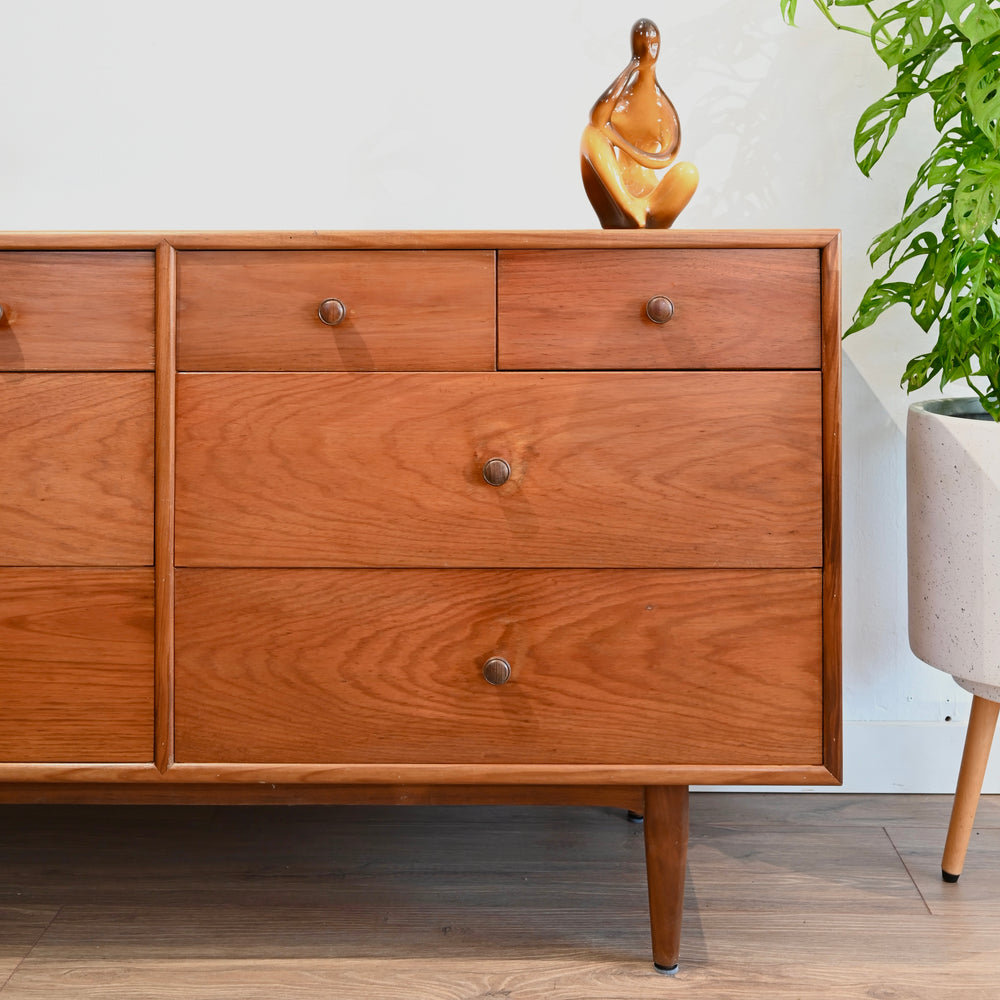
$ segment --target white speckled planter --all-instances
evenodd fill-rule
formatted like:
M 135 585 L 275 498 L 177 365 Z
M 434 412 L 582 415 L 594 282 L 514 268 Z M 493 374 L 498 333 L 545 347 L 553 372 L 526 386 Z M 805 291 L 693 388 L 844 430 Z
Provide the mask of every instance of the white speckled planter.
M 922 661 L 951 674 L 964 689 L 993 701 L 1000 701 L 1000 427 L 983 413 L 978 400 L 958 398 L 915 403 L 909 410 L 907 432 L 909 639 L 912 650 Z

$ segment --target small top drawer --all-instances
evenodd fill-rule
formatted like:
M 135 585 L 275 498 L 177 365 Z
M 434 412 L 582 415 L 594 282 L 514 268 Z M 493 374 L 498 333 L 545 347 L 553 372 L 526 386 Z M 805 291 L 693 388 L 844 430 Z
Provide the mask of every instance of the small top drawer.
M 488 370 L 495 368 L 495 259 L 493 251 L 189 251 L 178 254 L 178 368 L 190 371 L 259 370 L 263 371 Z M 330 300 L 326 320 L 320 318 L 320 306 Z
M 150 252 L 40 252 L 14 251 L 0 253 L 0 370 L 104 371 L 152 369 L 154 362 L 154 254 Z
M 612 250 L 500 251 L 498 266 L 498 359 L 500 369 L 760 369 L 819 368 L 821 355 L 820 254 L 816 249 L 616 249 Z M 656 298 L 669 299 L 673 311 L 661 301 L 648 310 L 662 322 L 655 322 L 647 313 L 647 303 Z

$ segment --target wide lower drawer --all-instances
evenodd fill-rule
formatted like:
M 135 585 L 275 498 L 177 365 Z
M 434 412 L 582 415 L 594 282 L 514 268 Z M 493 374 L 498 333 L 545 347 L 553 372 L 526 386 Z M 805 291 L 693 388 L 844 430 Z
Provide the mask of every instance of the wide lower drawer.
M 177 381 L 176 559 L 181 566 L 818 566 L 822 564 L 822 453 L 819 373 L 606 373 L 529 374 L 186 374 Z M 484 480 L 484 466 L 495 457 L 507 463 L 510 478 L 496 486 Z
M 0 568 L 0 762 L 150 762 L 153 749 L 153 716 L 154 582 L 152 569 L 109 570 Z
M 823 715 L 821 574 L 817 571 L 180 570 L 176 582 L 176 757 L 178 762 L 553 763 L 788 765 L 822 764 Z M 510 664 L 509 682 L 497 687 L 484 680 L 484 663 L 498 657 Z
M 495 368 L 495 259 L 492 251 L 183 251 L 178 254 L 177 356 L 181 370 L 486 370 Z M 319 317 L 321 303 L 335 300 L 344 311 L 337 325 L 328 325 Z M 325 313 L 330 320 L 337 319 L 337 311 Z
M 0 375 L 0 565 L 63 565 L 82 566 L 147 565 L 153 562 L 153 512 L 154 382 L 152 373 L 36 373 Z
M 0 252 L 0 370 L 107 370 L 152 369 L 154 361 L 154 255 L 149 252 L 12 252 Z
M 628 250 L 500 251 L 498 262 L 498 364 L 501 369 L 747 369 L 818 368 L 821 362 L 820 251 L 807 249 L 700 249 Z M 649 318 L 646 305 L 654 298 L 670 299 L 674 315 L 661 325 Z

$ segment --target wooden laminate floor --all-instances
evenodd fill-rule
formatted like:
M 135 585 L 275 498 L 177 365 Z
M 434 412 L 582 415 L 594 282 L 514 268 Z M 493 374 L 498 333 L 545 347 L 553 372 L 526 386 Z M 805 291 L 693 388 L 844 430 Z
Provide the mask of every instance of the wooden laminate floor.
M 198 1000 L 311 1000 L 315 998 L 632 1000 L 636 998 L 824 998 L 971 1000 L 1000 997 L 1000 797 L 983 798 L 965 872 L 957 885 L 942 884 L 938 865 L 951 801 L 947 797 L 693 794 L 681 971 L 674 979 L 656 975 L 650 965 L 641 828 L 611 809 L 462 807 L 342 807 L 0 806 L 0 1000 L 115 998 Z

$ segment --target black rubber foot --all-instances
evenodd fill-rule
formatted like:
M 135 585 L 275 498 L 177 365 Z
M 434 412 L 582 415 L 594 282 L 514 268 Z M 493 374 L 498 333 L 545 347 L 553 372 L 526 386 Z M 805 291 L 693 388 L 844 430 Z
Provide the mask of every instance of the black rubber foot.
M 943 868 L 941 873 L 943 881 L 947 883 L 957 883 L 961 874 L 953 874 L 946 871 Z
M 654 969 L 659 973 L 663 975 L 672 976 L 676 975 L 680 966 L 677 963 L 669 967 L 663 966 L 654 962 Z
M 627 820 L 631 823 L 642 824 L 644 821 L 644 815 L 631 810 L 629 810 L 627 814 Z

